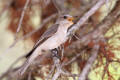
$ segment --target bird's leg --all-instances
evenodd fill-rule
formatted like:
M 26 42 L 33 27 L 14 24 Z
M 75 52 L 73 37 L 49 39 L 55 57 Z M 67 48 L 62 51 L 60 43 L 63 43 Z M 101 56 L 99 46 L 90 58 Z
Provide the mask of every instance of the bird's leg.
M 55 68 L 54 67 L 55 70 L 55 74 L 54 72 L 53 76 L 51 80 L 57 80 L 57 78 L 61 75 L 62 67 L 60 62 L 60 58 L 58 56 L 58 51 L 59 53 L 58 49 L 55 49 L 51 50 L 51 51 L 53 55 L 53 61 Z
M 55 57 L 60 58 L 59 54 L 59 50 L 56 48 L 51 50 L 52 56 L 53 57 Z

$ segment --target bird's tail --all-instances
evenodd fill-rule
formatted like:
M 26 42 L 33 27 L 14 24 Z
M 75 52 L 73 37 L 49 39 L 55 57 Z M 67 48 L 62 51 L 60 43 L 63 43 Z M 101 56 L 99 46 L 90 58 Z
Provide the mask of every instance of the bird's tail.
M 37 56 L 39 56 L 39 53 L 42 53 L 41 52 L 41 50 L 39 49 L 40 52 L 38 53 L 38 52 L 33 52 L 32 54 L 28 59 L 27 61 L 26 59 L 26 61 L 20 69 L 20 75 L 23 75 L 30 65 L 33 63 Z

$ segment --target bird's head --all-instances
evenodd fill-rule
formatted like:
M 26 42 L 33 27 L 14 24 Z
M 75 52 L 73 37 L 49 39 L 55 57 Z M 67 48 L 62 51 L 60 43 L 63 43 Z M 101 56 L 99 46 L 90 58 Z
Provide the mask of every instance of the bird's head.
M 68 24 L 72 25 L 74 22 L 73 23 L 74 17 L 72 16 L 67 14 L 65 15 L 61 15 L 58 20 L 58 23 L 63 24 Z

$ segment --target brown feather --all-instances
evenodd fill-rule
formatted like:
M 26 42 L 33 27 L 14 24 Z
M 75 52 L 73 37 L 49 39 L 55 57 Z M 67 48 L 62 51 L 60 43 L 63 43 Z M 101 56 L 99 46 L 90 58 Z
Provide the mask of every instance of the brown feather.
M 28 53 L 27 54 L 25 57 L 28 58 L 34 51 L 38 46 L 50 37 L 55 33 L 56 33 L 56 32 L 58 28 L 59 24 L 54 24 L 53 26 L 47 29 L 36 43 L 31 51 Z

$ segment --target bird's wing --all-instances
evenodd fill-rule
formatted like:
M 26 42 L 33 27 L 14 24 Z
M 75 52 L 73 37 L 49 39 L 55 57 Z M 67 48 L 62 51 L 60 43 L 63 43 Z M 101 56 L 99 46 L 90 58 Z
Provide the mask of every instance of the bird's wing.
M 33 48 L 25 57 L 28 58 L 39 45 L 44 41 L 50 37 L 55 33 L 56 33 L 56 32 L 58 28 L 59 24 L 56 24 L 52 25 L 52 27 L 48 28 L 43 34 L 40 38 L 36 43 Z
M 46 39 L 50 37 L 55 33 L 56 33 L 56 32 L 58 28 L 59 24 L 54 24 L 54 25 L 46 30 L 37 42 L 34 46 L 35 48 L 37 45 L 41 45 L 40 44 L 44 38 L 45 39 Z

